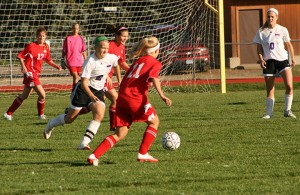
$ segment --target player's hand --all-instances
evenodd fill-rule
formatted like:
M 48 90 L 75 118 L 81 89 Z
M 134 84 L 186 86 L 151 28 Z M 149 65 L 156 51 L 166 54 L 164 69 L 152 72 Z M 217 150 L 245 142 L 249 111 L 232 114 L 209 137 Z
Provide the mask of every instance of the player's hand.
M 61 67 L 64 71 L 67 67 L 67 64 L 64 58 L 62 58 L 61 61 Z
M 107 86 L 110 87 L 113 85 L 112 80 L 109 76 L 107 76 L 106 81 Z
M 58 65 L 57 67 L 58 71 L 62 71 L 62 67 Z
M 265 60 L 261 60 L 260 63 L 261 68 L 266 69 L 266 61 Z
M 291 65 L 293 68 L 296 64 L 296 61 L 297 60 L 293 59 L 291 61 Z
M 172 101 L 167 97 L 165 96 L 163 96 L 161 97 L 163 101 L 164 101 L 166 105 L 171 106 L 172 105 Z

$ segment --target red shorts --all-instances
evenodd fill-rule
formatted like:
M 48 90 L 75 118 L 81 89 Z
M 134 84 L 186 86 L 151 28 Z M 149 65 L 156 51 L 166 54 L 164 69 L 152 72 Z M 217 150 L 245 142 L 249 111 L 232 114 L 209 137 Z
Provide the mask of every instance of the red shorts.
M 72 66 L 68 66 L 69 72 L 70 70 L 70 75 L 72 75 L 72 73 L 77 72 L 78 75 L 81 75 L 82 71 L 82 67 L 80 66 L 81 67 Z
M 33 87 L 41 84 L 39 79 L 40 73 L 32 72 L 26 72 L 28 73 L 24 74 L 23 84 L 28 87 Z
M 117 104 L 116 111 L 116 126 L 120 127 L 121 126 L 126 126 L 129 128 L 133 122 L 145 122 L 153 120 L 153 119 L 156 115 L 156 111 L 155 110 L 150 103 L 147 103 L 147 104 L 143 106 L 135 105 L 123 107 Z

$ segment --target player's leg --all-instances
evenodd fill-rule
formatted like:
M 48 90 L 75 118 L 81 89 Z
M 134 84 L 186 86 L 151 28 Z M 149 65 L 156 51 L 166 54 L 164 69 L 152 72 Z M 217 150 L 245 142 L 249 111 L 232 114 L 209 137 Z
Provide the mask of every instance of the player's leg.
M 41 85 L 38 85 L 34 87 L 33 88 L 37 94 L 38 95 L 37 102 L 38 118 L 44 120 L 46 119 L 46 116 L 44 115 L 44 111 L 46 95 L 45 91 Z
M 109 112 L 110 124 L 110 129 L 111 131 L 115 131 L 116 127 L 115 129 L 115 120 L 116 106 L 116 102 L 118 95 L 118 94 L 115 89 L 116 88 L 110 88 L 109 90 L 105 92 L 105 96 L 110 100 Z
M 76 108 L 71 107 L 73 108 L 69 108 L 69 112 L 66 114 L 62 114 L 58 116 L 55 118 L 49 120 L 44 130 L 44 137 L 45 139 L 49 139 L 55 127 L 64 125 L 65 124 L 69 124 L 73 122 L 77 117 L 80 111 L 80 108 Z
M 89 144 L 98 131 L 99 128 L 102 120 L 104 116 L 105 110 L 105 103 L 101 101 L 97 103 L 91 103 L 89 106 L 92 111 L 93 115 L 93 120 L 91 121 L 90 122 L 86 129 L 85 133 L 79 146 L 78 149 L 89 150 L 90 150 Z
M 287 117 L 296 118 L 296 116 L 292 113 L 291 109 L 293 100 L 293 76 L 291 68 L 288 68 L 281 72 L 280 74 L 284 81 L 286 92 L 285 90 L 285 95 L 284 99 L 285 101 L 284 112 L 284 116 Z
M 262 117 L 265 119 L 270 119 L 272 117 L 273 111 L 275 100 L 274 94 L 275 90 L 275 76 L 265 76 L 265 81 L 267 93 L 266 102 L 266 112 L 264 116 Z
M 100 157 L 106 152 L 113 147 L 116 143 L 117 142 L 125 138 L 128 133 L 130 125 L 132 124 L 132 117 L 130 113 L 130 108 L 126 107 L 127 108 L 117 108 L 116 117 L 116 130 L 114 134 L 112 135 L 107 136 L 98 146 L 88 158 L 88 163 L 93 164 L 91 165 L 97 166 L 98 164 L 98 158 Z
M 8 109 L 6 113 L 4 113 L 5 120 L 6 119 L 11 121 L 12 119 L 12 115 L 22 104 L 24 100 L 28 98 L 33 89 L 32 88 L 25 85 L 24 84 L 24 88 L 22 94 L 21 94 L 17 97 L 15 99 L 12 103 L 10 107 Z
M 72 85 L 72 90 L 73 92 L 74 88 L 80 79 L 80 74 L 79 69 L 76 68 L 78 67 L 74 67 L 70 68 L 70 73 L 72 77 L 73 82 Z
M 87 160 L 89 164 L 96 166 L 98 166 L 98 159 L 105 153 L 115 145 L 116 143 L 117 142 L 125 138 L 128 133 L 129 130 L 127 126 L 123 126 L 121 127 L 116 127 L 116 130 L 114 134 L 112 135 L 107 136 L 98 146 L 88 158 Z

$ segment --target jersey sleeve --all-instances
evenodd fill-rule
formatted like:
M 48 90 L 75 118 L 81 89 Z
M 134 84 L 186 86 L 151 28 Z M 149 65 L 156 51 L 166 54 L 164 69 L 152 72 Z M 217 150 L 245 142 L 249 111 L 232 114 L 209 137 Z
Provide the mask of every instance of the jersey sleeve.
M 69 37 L 66 37 L 63 42 L 63 46 L 62 50 L 66 55 L 67 51 L 67 38 Z
M 30 44 L 29 44 L 27 45 L 26 45 L 24 49 L 17 55 L 17 58 L 21 59 L 25 59 L 25 55 L 28 53 L 30 46 Z
M 256 33 L 256 34 L 253 40 L 254 43 L 261 44 L 260 33 L 260 28 Z
M 84 39 L 82 36 L 80 36 L 82 40 L 82 51 L 80 52 L 85 52 L 86 51 L 86 47 Z
M 159 74 L 162 67 L 162 64 L 158 61 L 156 61 L 150 70 L 149 75 L 148 81 L 150 78 L 159 78 Z
M 89 79 L 91 77 L 91 73 L 93 69 L 93 63 L 91 62 L 92 60 L 92 58 L 88 58 L 88 59 L 84 61 L 83 68 L 81 76 L 81 78 L 85 78 Z

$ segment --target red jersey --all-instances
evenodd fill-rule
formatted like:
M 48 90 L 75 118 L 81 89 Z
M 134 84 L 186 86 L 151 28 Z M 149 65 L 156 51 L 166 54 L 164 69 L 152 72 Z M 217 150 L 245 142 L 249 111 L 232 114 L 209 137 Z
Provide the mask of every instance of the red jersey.
M 109 48 L 108 53 L 114 54 L 118 57 L 119 61 L 118 59 L 118 64 L 120 64 L 124 62 L 126 62 L 126 54 L 125 45 L 121 44 L 118 46 L 114 40 L 113 40 L 109 42 Z M 114 72 L 114 69 L 111 69 L 111 72 L 109 74 L 110 77 L 112 77 Z
M 52 59 L 51 60 L 49 45 L 45 43 L 45 44 L 41 46 L 39 45 L 35 42 L 28 44 L 23 51 L 20 52 L 17 57 L 21 59 L 25 59 L 25 65 L 27 69 L 28 73 L 29 72 L 41 73 L 42 66 L 44 59 L 47 62 L 51 61 Z
M 135 104 L 135 105 L 148 102 L 148 98 L 147 96 L 149 88 L 152 84 L 152 82 L 148 80 L 151 78 L 159 78 L 159 73 L 163 65 L 156 59 L 152 56 L 148 55 L 145 55 L 136 60 L 130 68 L 126 73 L 121 82 L 119 90 L 119 95 L 117 101 L 120 106 L 125 106 Z

